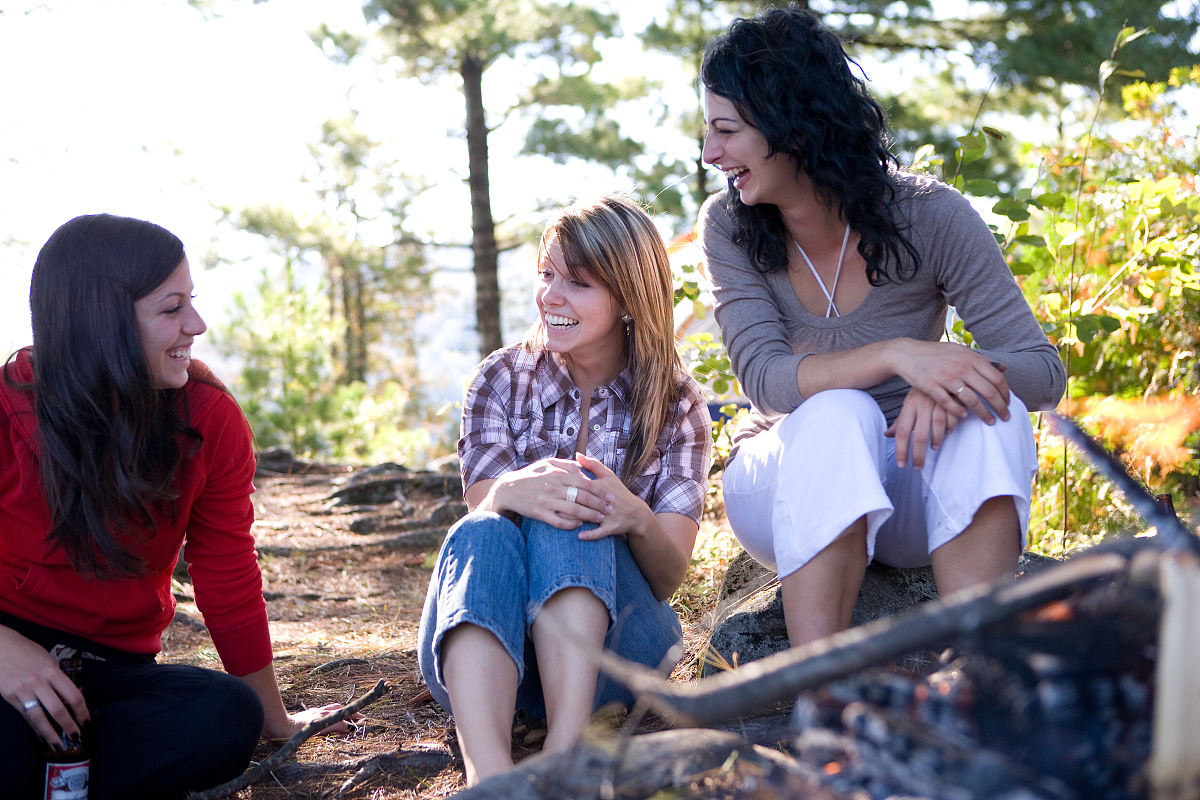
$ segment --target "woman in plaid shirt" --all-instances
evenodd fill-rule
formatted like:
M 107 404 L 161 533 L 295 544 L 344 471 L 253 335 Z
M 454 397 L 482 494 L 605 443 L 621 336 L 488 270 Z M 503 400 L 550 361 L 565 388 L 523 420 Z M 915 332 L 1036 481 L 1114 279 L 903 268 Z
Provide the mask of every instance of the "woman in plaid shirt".
M 575 743 L 594 709 L 612 701 L 630 702 L 626 689 L 598 675 L 595 652 L 602 646 L 640 664 L 668 667 L 679 658 L 680 621 L 666 602 L 685 577 L 698 528 L 710 459 L 710 416 L 698 386 L 682 368 L 673 338 L 672 281 L 666 248 L 649 218 L 628 198 L 610 197 L 565 209 L 545 230 L 539 247 L 536 301 L 540 317 L 521 344 L 493 352 L 480 366 L 466 393 L 459 448 L 465 497 L 472 512 L 450 530 L 433 573 L 422 618 L 419 653 L 422 672 L 436 700 L 453 713 L 470 785 L 511 768 L 511 728 L 514 709 L 549 719 L 544 751 L 563 751 Z

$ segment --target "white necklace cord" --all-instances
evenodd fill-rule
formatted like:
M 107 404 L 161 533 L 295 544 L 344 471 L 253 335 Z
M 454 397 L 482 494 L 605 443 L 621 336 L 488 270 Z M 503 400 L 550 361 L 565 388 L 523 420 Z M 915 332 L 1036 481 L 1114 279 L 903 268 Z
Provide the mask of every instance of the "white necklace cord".
M 818 283 L 829 303 L 824 317 L 828 318 L 832 315 L 841 316 L 834 302 L 834 295 L 840 275 L 851 227 L 847 223 L 834 277 L 832 289 L 828 289 L 811 260 L 797 240 L 793 239 L 796 246 Z

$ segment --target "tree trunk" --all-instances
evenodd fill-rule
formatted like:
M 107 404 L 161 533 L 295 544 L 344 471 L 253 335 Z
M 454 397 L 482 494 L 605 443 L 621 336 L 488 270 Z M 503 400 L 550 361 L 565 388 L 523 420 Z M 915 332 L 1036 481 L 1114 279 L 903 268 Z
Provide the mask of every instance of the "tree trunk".
M 482 95 L 482 74 L 486 64 L 472 55 L 463 59 L 461 70 L 466 107 L 466 128 L 469 157 L 469 178 L 472 212 L 472 245 L 476 286 L 476 310 L 481 358 L 502 346 L 500 311 L 500 293 L 498 283 L 498 253 L 495 236 L 495 226 L 491 210 L 488 168 L 487 130 Z

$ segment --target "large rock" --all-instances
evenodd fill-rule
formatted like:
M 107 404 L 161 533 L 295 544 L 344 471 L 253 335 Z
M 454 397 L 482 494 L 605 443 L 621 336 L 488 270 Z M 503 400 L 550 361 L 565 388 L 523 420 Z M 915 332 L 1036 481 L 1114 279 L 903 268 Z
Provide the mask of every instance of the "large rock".
M 706 676 L 722 668 L 717 666 L 722 658 L 729 664 L 744 664 L 787 649 L 789 645 L 784 619 L 780 586 L 774 574 L 742 551 L 730 563 L 720 589 L 716 616 L 718 620 L 710 637 L 710 655 L 705 660 L 703 672 Z M 894 617 L 938 597 L 931 566 L 909 569 L 893 568 L 876 562 L 868 565 L 852 619 L 852 626 L 862 625 L 884 617 Z M 1032 572 L 1054 563 L 1054 559 L 1026 552 L 1020 557 L 1018 573 Z M 911 654 L 917 659 L 922 654 Z

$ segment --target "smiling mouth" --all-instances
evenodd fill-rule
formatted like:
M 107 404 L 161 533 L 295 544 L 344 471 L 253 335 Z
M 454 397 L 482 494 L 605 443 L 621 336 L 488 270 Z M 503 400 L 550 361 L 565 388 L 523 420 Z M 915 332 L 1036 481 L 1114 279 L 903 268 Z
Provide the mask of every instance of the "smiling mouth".
M 560 329 L 564 329 L 572 327 L 578 324 L 578 320 L 552 314 L 546 312 L 545 317 L 547 325 L 553 328 Z
M 190 361 L 190 346 L 187 347 L 177 348 L 166 351 L 167 356 L 173 359 L 183 361 Z
M 722 170 L 725 176 L 736 186 L 740 179 L 748 173 L 747 169 L 743 167 L 736 167 Z

